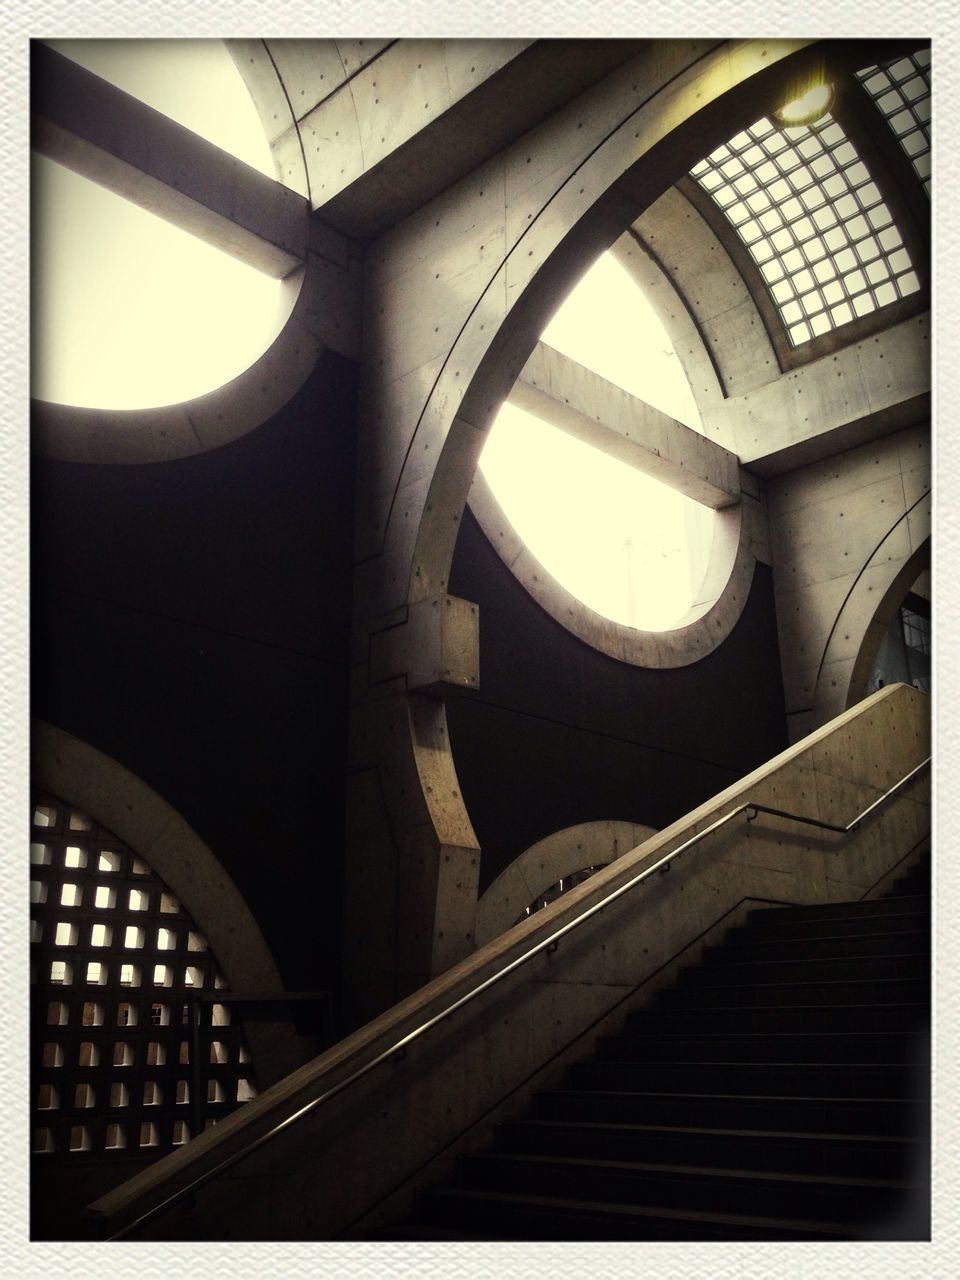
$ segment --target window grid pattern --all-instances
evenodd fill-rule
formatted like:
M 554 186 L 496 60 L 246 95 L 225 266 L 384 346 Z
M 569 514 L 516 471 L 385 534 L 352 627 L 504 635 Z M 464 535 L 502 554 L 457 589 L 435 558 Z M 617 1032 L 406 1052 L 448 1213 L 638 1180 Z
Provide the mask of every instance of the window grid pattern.
M 891 213 L 869 171 L 838 122 L 828 114 L 815 124 L 781 129 L 765 116 L 721 146 L 692 169 L 692 176 L 723 212 L 756 263 L 793 348 L 920 290 L 920 282 Z
M 193 1125 L 192 995 L 227 989 L 206 941 L 174 895 L 146 863 L 90 817 L 52 797 L 41 795 L 35 799 L 31 836 L 32 1103 L 33 1147 L 36 1154 L 125 1151 L 158 1156 L 190 1139 Z M 213 1003 L 205 1008 L 200 1034 L 201 1121 L 206 1128 L 255 1095 L 253 1070 L 241 1027 L 226 1004 Z
M 930 193 L 931 158 L 930 124 L 931 112 L 930 71 L 931 55 L 929 47 L 902 58 L 871 66 L 857 72 L 857 77 L 896 136 L 929 197 Z

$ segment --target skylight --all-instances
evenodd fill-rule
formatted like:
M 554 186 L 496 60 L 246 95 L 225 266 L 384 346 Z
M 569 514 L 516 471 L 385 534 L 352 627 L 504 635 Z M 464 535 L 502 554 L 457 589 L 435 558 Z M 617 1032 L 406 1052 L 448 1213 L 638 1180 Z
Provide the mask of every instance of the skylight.
M 905 57 L 878 65 L 874 65 L 857 72 L 857 76 L 898 139 L 928 195 L 930 191 L 930 122 L 931 112 L 930 89 L 930 48 L 925 48 Z
M 706 570 L 717 513 L 508 402 L 492 426 L 479 464 L 499 504 L 536 559 L 570 593 L 599 614 L 621 624 L 645 630 L 665 630 L 675 626 L 693 604 Z M 700 423 L 695 402 L 662 326 L 634 281 L 610 254 L 603 255 L 568 297 L 543 335 L 546 342 L 672 416 Z
M 756 262 L 793 347 L 918 291 L 921 284 L 891 213 L 871 175 L 838 122 L 829 113 L 813 124 L 780 129 L 765 116 L 718 148 L 690 172 L 723 211 Z

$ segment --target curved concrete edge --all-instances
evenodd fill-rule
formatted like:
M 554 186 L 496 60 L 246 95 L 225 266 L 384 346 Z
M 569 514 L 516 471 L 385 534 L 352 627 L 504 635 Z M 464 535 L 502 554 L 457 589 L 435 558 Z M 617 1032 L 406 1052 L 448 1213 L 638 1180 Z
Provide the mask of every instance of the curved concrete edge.
M 285 988 L 269 948 L 247 904 L 215 854 L 169 803 L 122 764 L 85 742 L 45 721 L 32 721 L 31 772 L 33 785 L 87 812 L 146 861 L 183 904 L 207 940 L 231 991 L 282 995 Z M 261 1086 L 274 1082 L 303 1062 L 309 1051 L 283 1023 L 250 1022 L 244 1026 Z
M 901 600 L 917 577 L 930 563 L 931 513 L 932 498 L 928 492 L 913 509 L 897 519 L 865 563 L 839 611 L 823 655 L 813 698 L 814 721 L 820 724 L 860 701 L 866 695 L 866 685 L 883 636 Z M 905 519 L 908 525 L 908 537 L 912 549 L 906 560 L 892 550 L 902 533 L 901 526 Z
M 695 602 L 673 630 L 644 631 L 607 619 L 573 596 L 541 565 L 515 530 L 479 469 L 470 490 L 469 505 L 486 537 L 527 592 L 551 616 L 575 636 L 605 654 L 637 667 L 669 669 L 690 665 L 711 653 L 727 638 L 738 621 L 748 597 L 758 556 L 766 542 L 763 512 L 747 497 L 734 507 L 718 511 L 707 571 Z
M 929 834 L 929 775 L 924 775 L 842 843 L 831 833 L 813 833 L 772 817 L 730 824 L 672 864 L 669 874 L 652 876 L 549 950 L 511 971 L 514 961 L 683 841 L 748 800 L 838 823 L 847 821 L 929 754 L 929 699 L 904 684 L 888 686 L 755 770 L 387 1011 L 220 1123 L 104 1196 L 91 1209 L 115 1230 L 235 1154 L 239 1155 L 314 1098 L 328 1100 L 212 1184 L 197 1190 L 194 1202 L 148 1227 L 147 1238 L 330 1239 L 342 1237 L 353 1223 L 418 1178 L 441 1146 L 449 1153 L 458 1140 L 506 1099 L 519 1097 L 548 1064 L 558 1068 L 599 1022 L 747 899 L 807 904 L 864 898 L 883 874 Z M 502 971 L 509 974 L 501 984 L 489 985 L 470 1007 L 441 1018 L 446 1008 Z M 431 1034 L 393 1054 L 390 1049 L 434 1017 L 440 1018 Z M 359 1071 L 366 1074 L 341 1088 Z
M 220 387 L 183 403 L 144 409 L 101 409 L 31 400 L 32 446 L 34 454 L 57 461 L 108 464 L 131 464 L 166 461 L 191 456 L 231 443 L 268 421 L 304 384 L 326 344 L 317 333 L 317 291 L 322 287 L 330 264 L 311 253 L 306 265 L 283 282 L 280 314 L 287 307 L 288 314 L 272 344 L 247 369 Z
M 481 946 L 516 924 L 522 911 L 560 879 L 591 866 L 605 865 L 631 850 L 655 833 L 653 828 L 640 824 L 616 820 L 599 820 L 576 825 L 556 831 L 532 845 L 509 864 L 488 887 L 477 903 L 476 945 Z
M 668 270 L 652 245 L 645 240 L 646 220 L 663 213 L 670 222 L 675 198 L 684 199 L 675 188 L 670 188 L 608 250 L 635 282 L 656 314 L 669 338 L 688 384 L 698 411 L 722 403 L 724 397 L 722 385 L 696 322 L 689 298 Z M 665 246 L 677 257 L 682 256 L 683 246 L 678 241 Z M 696 429 L 706 435 L 701 423 Z

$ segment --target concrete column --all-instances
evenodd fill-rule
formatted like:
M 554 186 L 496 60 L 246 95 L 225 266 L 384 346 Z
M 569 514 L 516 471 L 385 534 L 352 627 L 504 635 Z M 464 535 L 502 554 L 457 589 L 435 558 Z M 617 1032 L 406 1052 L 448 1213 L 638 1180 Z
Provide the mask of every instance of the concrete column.
M 778 63 L 802 53 L 804 42 L 655 42 L 370 245 L 367 256 L 354 590 L 354 731 L 347 870 L 346 967 L 355 1000 L 353 1016 L 368 1016 L 473 945 L 464 926 L 475 906 L 476 891 L 466 875 L 479 855 L 449 753 L 442 702 L 410 691 L 410 671 L 374 682 L 374 635 L 408 622 L 414 605 L 444 596 L 459 523 L 486 431 L 530 354 L 550 314 L 582 271 L 713 143 L 703 129 L 708 116 L 714 135 L 761 108 L 779 83 Z

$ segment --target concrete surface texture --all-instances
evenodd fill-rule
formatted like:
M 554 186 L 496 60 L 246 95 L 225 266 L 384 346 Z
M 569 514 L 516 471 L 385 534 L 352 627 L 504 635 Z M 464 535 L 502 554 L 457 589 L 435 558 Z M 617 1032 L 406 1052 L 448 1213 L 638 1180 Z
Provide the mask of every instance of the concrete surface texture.
M 477 1141 L 476 1121 L 527 1095 L 545 1061 L 553 1074 L 602 1029 L 602 1018 L 643 998 L 698 955 L 700 946 L 717 926 L 735 924 L 751 901 L 805 904 L 862 898 L 930 835 L 928 771 L 845 837 L 801 825 L 786 818 L 740 815 L 587 920 L 554 947 L 540 952 L 460 1009 L 199 1191 L 194 1202 L 158 1219 L 146 1232 L 150 1238 L 188 1238 L 198 1231 L 235 1239 L 347 1237 L 389 1224 L 404 1213 L 417 1186 L 439 1178 L 457 1150 Z M 99 1201 L 96 1209 L 117 1227 L 336 1085 L 581 913 L 723 815 L 751 801 L 836 825 L 847 824 L 929 755 L 927 698 L 905 685 L 885 688 L 518 925 L 208 1132 Z M 445 1157 L 424 1168 L 439 1149 Z
M 145 696 L 154 768 L 207 816 L 210 831 L 236 805 L 257 856 L 212 849 L 224 878 L 168 874 L 237 981 L 272 981 L 287 934 L 318 929 L 296 870 L 268 888 L 271 831 L 281 823 L 305 879 L 334 886 L 339 994 L 350 1039 L 140 1178 L 124 1205 L 257 1134 L 296 1101 L 329 1086 L 667 847 L 743 797 L 842 821 L 926 753 L 927 701 L 903 687 L 858 704 L 885 629 L 930 556 L 930 289 L 790 352 L 732 230 L 695 198 L 686 176 L 698 160 L 782 101 L 785 88 L 823 64 L 851 71 L 844 41 L 711 39 L 654 41 L 230 40 L 272 146 L 279 180 L 274 184 L 86 76 L 61 68 L 87 106 L 74 116 L 52 97 L 39 145 L 212 235 L 283 273 L 290 317 L 271 348 L 232 383 L 186 404 L 123 413 L 36 403 L 33 441 L 56 499 L 43 510 L 50 534 L 47 718 L 99 744 L 130 734 L 124 698 L 152 683 L 187 703 L 176 673 L 188 671 L 213 758 L 242 740 L 243 778 L 270 777 L 269 797 L 211 770 L 208 796 L 184 782 L 182 724 Z M 720 837 L 637 890 L 643 911 L 613 905 L 552 957 L 546 955 L 367 1082 L 200 1196 L 196 1213 L 257 1236 L 342 1232 L 380 1196 L 409 1194 L 409 1176 L 453 1137 L 468 1143 L 476 1116 L 503 1104 L 550 1059 L 574 1051 L 583 1031 L 753 896 L 803 902 L 865 894 L 930 828 L 920 784 L 842 848 L 763 820 Z M 775 740 L 800 744 L 690 814 L 678 802 L 675 821 L 519 928 L 488 942 L 508 902 L 568 862 L 564 825 L 584 818 L 621 842 L 614 815 L 638 830 L 647 816 L 623 804 L 545 821 L 516 847 L 533 845 L 479 906 L 482 852 L 450 742 L 447 707 L 483 695 L 487 622 L 476 600 L 449 579 L 469 503 L 481 530 L 564 649 L 571 685 L 590 660 L 649 671 L 650 721 L 682 720 L 687 745 L 705 716 L 678 671 L 707 672 L 721 653 L 741 655 L 776 626 L 788 723 Z M 717 509 L 710 567 L 690 613 L 670 632 L 641 632 L 600 618 L 546 575 L 498 506 L 476 465 L 492 420 L 508 396 Z M 548 319 L 597 255 L 610 247 L 653 301 L 691 384 L 703 426 L 694 432 L 539 344 Z M 286 504 L 292 480 L 256 449 L 275 438 L 332 446 L 301 455 L 354 548 Z M 861 131 L 888 189 L 918 188 L 892 205 L 925 238 L 926 198 L 880 114 Z M 300 765 L 315 750 L 343 803 L 333 816 L 310 812 L 310 786 L 271 767 L 290 737 Z M 616 718 L 576 734 L 541 706 L 526 719 L 571 742 L 570 759 L 583 771 Z M 85 671 L 60 679 L 67 657 L 49 637 L 69 611 L 86 619 Z M 277 490 L 252 535 L 246 519 L 250 490 L 268 473 Z M 115 661 L 89 616 L 132 618 Z M 107 763 L 99 819 L 111 826 L 126 785 Z M 222 655 L 212 684 L 206 638 L 241 636 L 245 656 Z M 316 654 L 296 606 L 315 590 L 311 625 L 339 638 Z M 167 838 L 150 823 L 120 835 L 149 857 Z M 129 553 L 102 512 L 141 519 Z M 209 520 L 230 502 L 232 535 L 217 544 Z M 291 1216 L 267 1214 L 260 1190 L 269 1180 Z M 743 656 L 734 683 L 750 716 L 751 672 Z M 216 943 L 212 903 L 238 934 Z M 511 633 L 496 649 L 503 664 L 527 638 Z M 879 41 L 854 51 L 876 60 L 898 54 Z M 695 764 L 734 777 L 728 754 Z M 668 756 L 677 744 L 664 733 L 642 747 Z M 250 669 L 257 679 L 258 719 L 245 704 Z M 192 824 L 172 810 L 163 831 L 187 833 Z M 265 602 L 246 598 L 248 559 Z M 164 787 L 147 778 L 145 815 Z M 763 618 L 744 621 L 748 598 L 762 602 Z M 508 783 L 521 796 L 530 768 Z M 175 641 L 144 619 L 170 622 Z M 650 917 L 666 924 L 649 943 Z

